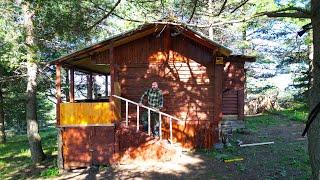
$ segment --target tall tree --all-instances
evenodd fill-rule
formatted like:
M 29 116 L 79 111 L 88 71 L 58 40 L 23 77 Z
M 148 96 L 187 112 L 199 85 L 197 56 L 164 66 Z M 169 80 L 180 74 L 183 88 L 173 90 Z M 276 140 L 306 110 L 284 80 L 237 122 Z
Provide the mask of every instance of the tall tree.
M 6 141 L 5 129 L 4 124 L 4 105 L 2 89 L 2 85 L 0 82 L 0 143 L 5 143 Z
M 316 0 L 311 0 L 311 21 L 313 29 L 313 46 L 314 50 L 313 55 L 313 60 L 312 64 L 313 68 L 312 75 L 313 79 L 310 97 L 310 110 L 310 114 L 314 108 L 320 103 L 320 95 L 319 97 L 320 91 L 320 1 Z M 320 114 L 318 113 L 312 123 L 308 132 L 308 146 L 310 159 L 313 175 L 313 179 L 320 179 L 320 137 L 319 139 L 320 133 Z
M 309 97 L 310 113 L 307 123 L 305 132 L 307 132 L 308 138 L 308 148 L 311 165 L 312 171 L 312 179 L 320 179 L 320 123 L 320 116 L 319 112 L 320 100 L 320 46 L 320 1 L 316 0 L 307 1 L 305 8 L 291 6 L 275 11 L 262 13 L 270 17 L 280 17 L 303 18 L 311 18 L 311 28 L 305 25 L 305 30 L 312 29 L 313 37 L 313 56 L 312 67 L 313 65 L 312 74 L 312 80 L 311 91 Z
M 96 2 L 94 1 L 75 1 L 59 0 L 37 1 L 30 1 L 26 0 L 18 3 L 22 10 L 22 17 L 24 20 L 25 45 L 26 53 L 27 84 L 26 93 L 26 110 L 27 132 L 33 163 L 41 162 L 45 157 L 42 149 L 41 140 L 39 133 L 39 127 L 37 117 L 37 89 L 39 77 L 38 78 L 39 66 L 41 59 L 48 60 L 60 55 L 61 52 L 57 53 L 61 48 L 65 48 L 73 50 L 77 47 L 82 46 L 86 43 L 86 40 L 95 27 L 99 26 L 102 21 L 107 18 L 120 2 L 119 0 L 115 3 L 107 1 L 103 3 L 99 1 L 96 1 L 107 6 L 110 11 L 111 12 L 101 17 L 101 14 L 95 12 L 91 2 Z M 62 43 L 57 46 L 56 42 Z M 110 4 L 115 4 L 112 6 L 108 5 Z
M 34 14 L 33 10 L 30 8 L 30 4 L 27 0 L 21 3 L 24 20 L 25 36 L 25 43 L 27 47 L 27 54 L 26 58 L 27 64 L 27 73 L 28 81 L 27 79 L 26 100 L 26 112 L 27 128 L 27 132 L 29 143 L 31 153 L 31 157 L 34 163 L 38 163 L 45 159 L 45 156 L 42 148 L 41 139 L 39 132 L 39 127 L 37 119 L 37 106 L 36 102 L 37 86 L 37 76 L 38 70 L 36 50 L 37 49 L 34 38 L 34 27 L 32 18 Z
M 8 92 L 8 84 L 4 83 L 8 80 L 10 81 L 12 77 L 17 77 L 20 75 L 17 69 L 18 65 L 20 62 L 21 56 L 19 48 L 20 44 L 19 38 L 21 33 L 16 30 L 20 29 L 16 27 L 18 26 L 14 21 L 15 17 L 13 12 L 15 12 L 15 8 L 12 6 L 12 2 L 6 1 L 0 3 L 0 30 L 1 28 L 0 35 L 0 142 L 5 142 L 6 138 L 5 133 L 5 124 L 8 125 L 8 114 L 6 110 L 6 96 Z

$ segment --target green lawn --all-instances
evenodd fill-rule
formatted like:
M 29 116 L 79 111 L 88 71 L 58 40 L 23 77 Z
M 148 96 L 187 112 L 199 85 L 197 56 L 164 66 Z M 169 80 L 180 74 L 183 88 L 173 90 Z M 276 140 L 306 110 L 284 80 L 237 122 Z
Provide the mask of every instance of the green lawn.
M 286 116 L 289 119 L 293 121 L 304 122 L 306 122 L 308 115 L 308 108 L 306 104 L 304 103 L 294 103 L 292 106 L 292 107 L 282 110 L 273 112 L 276 113 Z
M 306 121 L 308 117 L 308 107 L 305 105 L 307 104 L 297 103 L 291 107 L 287 109 L 278 112 L 281 114 L 285 116 L 289 119 L 294 121 L 305 122 L 307 122 Z
M 13 137 L 8 137 L 6 144 L 0 144 L 0 179 L 20 179 L 42 177 L 52 176 L 57 175 L 56 160 L 56 156 L 57 152 L 56 147 L 56 140 L 57 134 L 56 129 L 52 128 L 40 133 L 42 138 L 42 143 L 44 151 L 47 157 L 45 161 L 41 164 L 37 166 L 33 166 L 30 156 L 30 152 L 28 142 L 26 135 L 17 135 Z
M 265 179 L 307 179 L 311 176 L 311 171 L 307 149 L 307 140 L 301 137 L 301 134 L 304 126 L 303 122 L 307 116 L 307 108 L 301 106 L 285 110 L 256 116 L 246 117 L 245 123 L 246 127 L 244 130 L 237 131 L 233 136 L 231 142 L 233 146 L 219 151 L 216 150 L 208 152 L 208 155 L 221 162 L 225 159 L 243 158 L 245 160 L 231 163 L 222 163 L 223 168 L 234 168 L 233 172 L 229 172 L 230 176 L 228 176 L 221 174 L 222 179 L 229 179 L 246 178 L 249 174 L 252 178 Z M 256 146 L 248 147 L 239 147 L 237 140 L 241 140 L 245 143 L 265 142 L 274 141 L 275 143 L 271 145 Z

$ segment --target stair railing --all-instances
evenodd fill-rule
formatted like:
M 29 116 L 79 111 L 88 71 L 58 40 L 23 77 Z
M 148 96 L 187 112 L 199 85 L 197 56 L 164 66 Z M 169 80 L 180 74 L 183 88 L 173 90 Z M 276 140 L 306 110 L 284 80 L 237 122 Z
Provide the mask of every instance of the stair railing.
M 136 105 L 137 111 L 137 131 L 139 131 L 139 119 L 140 107 L 142 107 L 148 110 L 148 135 L 151 135 L 151 121 L 150 112 L 152 111 L 158 113 L 159 113 L 159 136 L 161 141 L 162 139 L 162 126 L 161 128 L 162 122 L 162 116 L 165 116 L 169 118 L 169 125 L 170 139 L 170 143 L 172 143 L 172 120 L 176 120 L 181 121 L 183 120 L 168 114 L 147 106 L 143 105 L 139 105 L 139 103 L 133 101 L 120 96 L 114 95 L 112 95 L 112 96 L 121 100 L 125 101 L 126 105 L 126 115 L 125 122 L 127 127 L 128 125 L 128 109 L 129 103 Z

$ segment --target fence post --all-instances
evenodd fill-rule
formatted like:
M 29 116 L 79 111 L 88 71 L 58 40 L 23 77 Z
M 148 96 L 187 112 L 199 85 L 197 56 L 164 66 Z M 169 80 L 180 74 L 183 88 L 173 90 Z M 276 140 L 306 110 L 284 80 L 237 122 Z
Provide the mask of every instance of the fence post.
M 128 126 L 128 101 L 126 101 L 126 126 Z
M 137 105 L 137 131 L 139 131 L 139 105 Z
M 151 122 L 150 113 L 150 109 L 148 109 L 148 134 L 150 137 L 151 133 Z
M 159 111 L 159 136 L 161 141 L 162 139 L 162 126 L 161 128 L 162 124 L 161 114 Z
M 171 145 L 173 143 L 172 140 L 172 117 L 170 117 L 170 139 Z

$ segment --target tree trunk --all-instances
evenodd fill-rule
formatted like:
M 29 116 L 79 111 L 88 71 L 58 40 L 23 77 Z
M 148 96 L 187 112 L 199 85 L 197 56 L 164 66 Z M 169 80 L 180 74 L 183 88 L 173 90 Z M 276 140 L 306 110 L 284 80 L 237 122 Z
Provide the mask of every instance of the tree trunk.
M 209 14 L 210 16 L 208 20 L 209 20 L 209 24 L 213 23 L 213 1 L 211 0 L 208 1 L 208 6 Z M 212 40 L 213 40 L 213 36 L 214 36 L 213 32 L 213 28 L 211 25 L 209 28 L 209 39 Z
M 39 133 L 37 118 L 36 114 L 37 110 L 36 99 L 36 95 L 37 81 L 36 83 L 37 75 L 37 68 L 38 68 L 36 64 L 31 62 L 28 62 L 27 67 L 28 80 L 27 89 L 27 96 L 26 111 L 27 127 L 27 131 L 30 148 L 32 160 L 35 163 L 41 162 L 45 157 L 42 149 L 41 140 Z
M 314 52 L 313 57 L 313 71 L 312 73 L 313 79 L 310 97 L 312 97 L 310 101 L 310 112 L 320 101 L 320 11 L 319 7 L 320 5 L 320 1 L 316 0 L 311 0 L 312 15 L 311 20 L 313 28 L 313 43 L 314 49 L 313 47 Z M 310 126 L 308 133 L 308 148 L 312 171 L 312 179 L 316 179 L 316 180 L 320 179 L 320 114 L 318 114 Z
M 38 163 L 42 161 L 45 157 L 42 149 L 41 138 L 39 132 L 36 111 L 37 113 L 36 95 L 37 91 L 37 74 L 38 68 L 36 62 L 36 58 L 35 47 L 33 32 L 33 24 L 32 20 L 33 12 L 29 9 L 30 5 L 28 1 L 22 3 L 22 5 L 24 20 L 24 25 L 26 36 L 25 42 L 27 46 L 27 73 L 28 77 L 26 95 L 26 110 L 27 132 L 32 160 L 34 163 Z
M 5 119 L 4 114 L 4 106 L 3 95 L 2 86 L 0 83 L 0 142 L 1 144 L 6 142 L 6 136 L 5 132 L 4 117 Z

